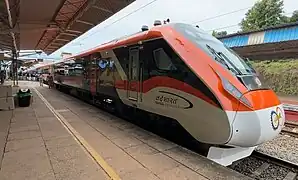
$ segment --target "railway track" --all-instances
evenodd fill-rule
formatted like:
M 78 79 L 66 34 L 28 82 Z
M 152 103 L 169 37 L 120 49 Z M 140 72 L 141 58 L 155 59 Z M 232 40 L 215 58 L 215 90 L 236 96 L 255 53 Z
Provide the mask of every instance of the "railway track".
M 280 159 L 281 158 L 274 157 L 270 155 L 262 153 L 263 152 L 254 151 L 251 156 L 233 163 L 229 168 L 241 173 L 254 179 L 263 180 L 297 180 L 298 178 L 297 174 L 298 172 L 298 164 L 295 164 L 291 162 Z
M 298 122 L 290 121 L 286 121 L 285 123 L 285 127 L 283 128 L 281 133 L 284 134 L 291 135 L 289 136 L 297 137 L 298 139 Z

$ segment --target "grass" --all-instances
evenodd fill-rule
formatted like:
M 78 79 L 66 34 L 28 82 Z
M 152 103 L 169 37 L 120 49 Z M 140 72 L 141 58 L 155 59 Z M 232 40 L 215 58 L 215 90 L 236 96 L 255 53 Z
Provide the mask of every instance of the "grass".
M 257 61 L 251 62 L 253 66 L 260 74 L 265 81 L 265 83 L 277 93 L 283 95 L 298 95 L 298 59 L 290 59 L 288 60 L 279 60 L 269 61 L 271 60 L 265 61 Z

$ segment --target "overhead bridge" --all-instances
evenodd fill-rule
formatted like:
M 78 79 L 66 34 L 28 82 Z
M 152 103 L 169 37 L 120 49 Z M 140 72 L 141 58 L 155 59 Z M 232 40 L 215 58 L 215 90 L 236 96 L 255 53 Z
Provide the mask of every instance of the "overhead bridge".
M 233 49 L 242 56 L 248 58 L 255 60 L 264 60 L 279 59 L 294 58 L 298 58 L 298 22 L 294 23 L 286 24 L 274 27 L 267 28 L 262 30 L 249 32 L 245 33 L 239 33 L 233 34 L 218 38 L 220 40 L 229 47 Z

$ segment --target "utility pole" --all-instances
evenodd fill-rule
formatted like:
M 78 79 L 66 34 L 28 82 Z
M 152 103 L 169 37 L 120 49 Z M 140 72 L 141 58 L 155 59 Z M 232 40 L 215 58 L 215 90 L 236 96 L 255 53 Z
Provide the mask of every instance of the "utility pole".
M 18 87 L 18 60 L 19 52 L 17 52 L 15 53 L 16 61 L 16 81 Z
M 15 86 L 15 68 L 16 64 L 13 52 L 11 58 L 12 56 L 12 69 L 11 67 L 12 72 L 11 75 L 12 73 L 12 78 L 13 86 Z
M 15 50 L 13 50 L 12 53 L 12 66 L 13 64 L 12 69 L 12 74 L 13 82 L 13 86 L 18 86 L 17 76 L 18 74 L 17 70 L 18 68 L 17 58 L 17 54 Z

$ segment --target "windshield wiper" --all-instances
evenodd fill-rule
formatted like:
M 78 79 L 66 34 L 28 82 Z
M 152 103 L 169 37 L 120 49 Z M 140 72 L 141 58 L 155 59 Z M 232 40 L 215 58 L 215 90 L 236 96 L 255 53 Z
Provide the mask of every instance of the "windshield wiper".
M 226 57 L 226 55 L 221 52 L 217 52 L 218 54 L 219 55 L 225 59 L 227 62 L 228 60 L 228 62 L 232 67 L 233 65 L 233 69 L 238 72 L 237 73 L 237 74 L 242 75 L 243 73 L 229 60 L 230 59 Z
M 230 71 L 231 69 L 230 68 L 222 57 L 217 54 L 215 50 L 208 45 L 206 45 L 210 52 L 215 56 L 215 60 L 221 63 L 226 66 Z
M 219 61 L 217 59 L 217 58 L 221 60 L 219 62 L 224 65 L 226 66 L 226 68 L 237 75 L 241 75 L 241 72 L 234 66 L 232 64 L 224 54 L 220 52 L 216 52 L 213 48 L 208 45 L 206 45 L 210 52 L 215 56 L 215 60 Z M 229 63 L 230 64 L 234 67 L 232 69 L 226 62 L 227 60 Z

